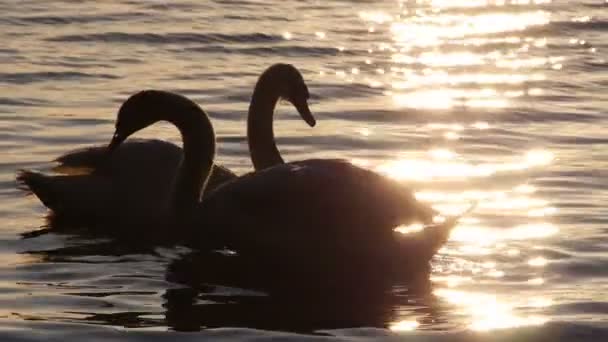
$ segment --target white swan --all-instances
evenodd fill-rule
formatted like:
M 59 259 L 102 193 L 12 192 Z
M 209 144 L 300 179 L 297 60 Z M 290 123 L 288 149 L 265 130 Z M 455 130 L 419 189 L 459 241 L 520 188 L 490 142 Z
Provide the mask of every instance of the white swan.
M 175 187 L 173 203 L 190 222 L 180 221 L 186 229 L 186 243 L 194 247 L 211 248 L 228 247 L 235 250 L 244 258 L 267 264 L 286 262 L 291 265 L 309 265 L 312 260 L 321 268 L 331 263 L 347 264 L 354 262 L 361 264 L 392 261 L 397 250 L 405 251 L 408 262 L 418 265 L 427 265 L 430 258 L 446 240 L 456 220 L 452 218 L 443 224 L 400 239 L 394 230 L 397 226 L 417 222 L 431 224 L 436 213 L 431 207 L 417 201 L 410 191 L 397 182 L 343 160 L 314 159 L 283 164 L 247 174 L 212 190 L 204 199 L 202 203 L 198 203 L 199 191 L 204 191 L 205 179 L 211 171 L 214 141 L 212 126 L 202 118 L 204 113 L 192 102 L 178 95 L 153 91 L 147 91 L 135 95 L 124 104 L 118 115 L 115 134 L 110 144 L 110 150 L 114 149 L 131 134 L 161 120 L 173 122 L 182 133 L 184 140 L 184 160 Z M 170 98 L 174 108 L 179 106 L 181 110 L 161 111 L 158 102 L 161 97 Z M 191 120 L 200 121 L 196 128 L 197 134 L 193 134 Z M 189 214 L 183 207 L 194 210 Z
M 70 152 L 56 159 L 59 164 L 56 170 L 67 174 L 49 176 L 30 171 L 21 171 L 16 178 L 23 187 L 37 195 L 45 205 L 53 211 L 55 215 L 65 216 L 81 221 L 103 221 L 107 218 L 114 220 L 117 213 L 129 221 L 149 222 L 147 214 L 150 210 L 165 212 L 172 188 L 172 183 L 183 156 L 182 149 L 174 144 L 154 139 L 146 140 L 139 139 L 126 142 L 109 156 L 106 146 L 95 146 Z M 306 100 L 309 96 L 306 88 L 299 85 L 304 82 L 299 72 L 293 66 L 285 64 L 277 64 L 268 68 L 260 77 L 255 87 L 249 108 L 247 132 L 249 148 L 255 169 L 263 169 L 283 162 L 275 142 L 272 124 L 275 107 L 280 98 L 286 99 L 294 105 L 304 120 L 312 127 L 316 122 L 310 111 Z M 214 165 L 212 175 L 208 182 L 209 190 L 237 176 L 219 165 Z M 161 108 L 168 114 L 178 109 L 171 108 L 173 97 L 162 96 L 168 103 L 161 103 Z M 139 202 L 139 205 L 125 203 L 130 210 L 117 208 L 114 202 L 122 203 L 127 201 Z M 89 174 L 69 174 L 75 168 L 94 170 Z

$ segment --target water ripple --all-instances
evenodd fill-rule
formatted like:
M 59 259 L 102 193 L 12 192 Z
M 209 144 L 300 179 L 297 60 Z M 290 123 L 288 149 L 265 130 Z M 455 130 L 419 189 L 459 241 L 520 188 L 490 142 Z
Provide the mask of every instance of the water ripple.
M 95 74 L 72 71 L 58 72 L 27 72 L 5 73 L 0 73 L 0 83 L 25 84 L 48 81 L 70 81 L 82 79 L 118 79 L 119 76 L 108 74 Z
M 273 35 L 261 33 L 244 34 L 200 33 L 169 33 L 165 34 L 145 33 L 136 33 L 110 32 L 108 33 L 78 34 L 79 35 L 65 35 L 48 38 L 47 41 L 58 42 L 99 42 L 122 43 L 162 44 L 177 44 L 200 43 L 247 43 L 251 44 L 258 43 L 268 43 L 281 41 L 284 39 L 279 35 Z

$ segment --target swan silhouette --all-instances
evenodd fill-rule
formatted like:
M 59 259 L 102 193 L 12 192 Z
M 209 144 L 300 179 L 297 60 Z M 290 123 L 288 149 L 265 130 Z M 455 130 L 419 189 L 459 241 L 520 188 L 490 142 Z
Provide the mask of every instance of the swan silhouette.
M 121 219 L 130 222 L 151 222 L 158 212 L 163 217 L 167 216 L 172 187 L 183 157 L 182 149 L 171 143 L 155 139 L 127 141 L 109 155 L 106 146 L 96 146 L 69 152 L 57 159 L 58 164 L 55 171 L 69 173 L 75 168 L 94 170 L 88 174 L 45 175 L 30 171 L 20 171 L 16 178 L 23 188 L 34 193 L 55 215 L 71 217 L 77 220 L 90 222 Z M 297 86 L 303 82 L 301 75 L 293 66 L 286 64 L 275 64 L 263 72 L 256 84 L 250 104 L 247 125 L 248 145 L 255 170 L 266 168 L 283 162 L 275 142 L 273 130 L 273 114 L 279 99 L 284 98 L 294 105 L 302 117 L 312 128 L 316 122 L 310 111 L 306 100 L 309 96 L 306 87 Z M 237 176 L 231 171 L 215 163 L 206 188 L 211 189 Z M 160 96 L 158 109 L 148 108 L 154 112 L 161 110 L 168 114 L 180 109 L 172 107 L 175 96 Z M 184 123 L 197 127 L 198 120 L 194 113 Z M 188 132 L 193 135 L 200 134 L 189 127 Z
M 212 171 L 215 142 L 213 128 L 201 109 L 185 97 L 172 93 L 149 90 L 133 95 L 120 109 L 116 122 L 116 130 L 108 149 L 115 150 L 128 136 L 160 120 L 169 121 L 177 126 L 184 140 L 184 157 L 175 186 L 172 202 L 175 210 L 188 219 L 180 221 L 187 245 L 203 249 L 229 247 L 254 264 L 261 263 L 271 265 L 284 262 L 296 269 L 303 264 L 312 273 L 323 268 L 355 263 L 357 267 L 373 266 L 377 261 L 388 262 L 402 260 L 416 266 L 425 265 L 446 240 L 458 218 L 448 219 L 445 223 L 425 229 L 419 233 L 402 236 L 394 231 L 397 226 L 416 222 L 431 225 L 437 213 L 431 207 L 416 200 L 412 192 L 397 182 L 343 160 L 335 159 L 313 159 L 283 164 L 250 173 L 224 184 L 208 193 L 202 202 L 198 202 L 200 192 L 205 190 L 205 181 Z M 171 102 L 172 111 L 162 110 L 162 104 Z M 306 85 L 302 82 L 289 90 L 295 92 Z M 397 251 L 403 251 L 405 259 L 396 257 Z

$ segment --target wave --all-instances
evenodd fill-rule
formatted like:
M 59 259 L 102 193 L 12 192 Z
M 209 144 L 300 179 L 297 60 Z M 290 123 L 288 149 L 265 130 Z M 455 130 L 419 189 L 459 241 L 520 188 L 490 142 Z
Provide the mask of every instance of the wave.
M 553 22 L 549 25 L 552 29 L 556 29 L 558 32 L 579 31 L 598 31 L 602 32 L 608 30 L 608 20 L 600 19 L 594 19 L 589 21 L 584 22 L 578 21 L 557 21 Z
M 36 106 L 47 105 L 49 101 L 45 101 L 41 99 L 28 98 L 24 97 L 16 98 L 12 98 L 0 97 L 0 106 L 14 106 L 23 107 Z
M 4 18 L 0 21 L 16 25 L 29 25 L 33 24 L 38 25 L 60 25 L 83 24 L 113 22 L 139 18 L 146 15 L 144 12 L 130 12 L 128 13 L 107 13 L 100 15 L 78 15 L 70 16 L 48 15 L 41 15 L 17 17 L 10 17 Z
M 506 329 L 492 330 L 488 332 L 474 332 L 464 329 L 453 331 L 414 331 L 400 334 L 392 332 L 386 329 L 370 328 L 360 328 L 325 330 L 313 335 L 291 332 L 286 332 L 245 328 L 227 328 L 185 332 L 174 332 L 158 331 L 154 329 L 134 329 L 128 330 L 128 339 L 134 341 L 172 341 L 179 339 L 183 341 L 218 340 L 281 340 L 289 342 L 307 340 L 330 341 L 365 340 L 393 341 L 403 339 L 422 340 L 431 342 L 436 341 L 468 341 L 475 342 L 488 341 L 567 341 L 571 342 L 590 341 L 600 341 L 608 337 L 608 328 L 602 322 L 573 323 L 558 321 L 538 326 L 533 326 L 514 329 Z M 126 339 L 124 334 L 118 334 L 114 326 L 92 325 L 88 322 L 80 322 L 68 319 L 61 321 L 39 320 L 25 320 L 12 318 L 3 321 L 3 336 L 7 340 L 17 340 L 25 342 L 39 341 L 39 331 L 50 331 L 61 337 L 65 341 L 78 341 L 95 339 L 100 340 L 116 340 L 121 338 Z M 136 313 L 127 318 L 138 318 Z
M 47 38 L 47 41 L 58 42 L 97 42 L 130 43 L 163 44 L 200 43 L 267 43 L 283 41 L 283 36 L 260 33 L 242 34 L 203 33 L 168 33 L 166 34 L 142 33 L 108 32 L 106 33 L 80 34 L 76 35 L 64 35 L 56 37 Z
M 345 53 L 340 51 L 336 48 L 324 47 L 316 47 L 296 46 L 292 45 L 286 46 L 262 47 L 250 48 L 232 48 L 224 46 L 213 45 L 211 46 L 196 47 L 192 48 L 186 49 L 184 51 L 191 52 L 218 53 L 232 53 L 256 56 L 274 56 L 297 57 L 311 57 L 334 56 Z
M 90 78 L 113 79 L 117 79 L 120 77 L 109 74 L 96 74 L 68 71 L 63 72 L 27 72 L 5 73 L 0 73 L 0 83 L 25 84 L 47 81 L 64 81 L 82 79 Z

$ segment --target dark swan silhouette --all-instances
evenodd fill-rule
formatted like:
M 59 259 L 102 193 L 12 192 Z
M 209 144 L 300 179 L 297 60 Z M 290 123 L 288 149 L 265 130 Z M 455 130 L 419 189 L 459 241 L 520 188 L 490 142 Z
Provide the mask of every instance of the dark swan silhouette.
M 212 170 L 215 143 L 213 129 L 203 110 L 185 97 L 172 93 L 149 90 L 133 95 L 122 107 L 118 114 L 115 133 L 109 147 L 113 151 L 130 135 L 160 120 L 172 122 L 181 131 L 184 142 L 184 157 L 174 187 L 172 205 L 180 220 L 187 245 L 202 249 L 231 248 L 253 265 L 273 265 L 278 270 L 286 270 L 282 265 L 299 272 L 310 272 L 312 276 L 321 269 L 349 265 L 362 268 L 372 268 L 379 262 L 397 262 L 416 267 L 428 264 L 429 260 L 445 242 L 458 218 L 453 218 L 415 234 L 402 235 L 393 230 L 400 225 L 418 222 L 432 226 L 437 213 L 431 207 L 416 200 L 412 192 L 397 182 L 343 160 L 333 159 L 314 159 L 288 163 L 253 172 L 226 183 L 211 191 L 199 202 L 200 193 L 205 191 L 206 180 Z M 307 87 L 303 81 L 287 90 L 294 93 L 306 93 L 300 87 Z M 171 103 L 171 111 L 166 111 L 167 103 Z
M 58 158 L 57 172 L 68 172 L 75 168 L 93 169 L 89 174 L 77 174 L 45 175 L 31 171 L 20 171 L 16 178 L 23 188 L 34 193 L 55 215 L 72 217 L 77 221 L 110 221 L 114 223 L 157 223 L 158 217 L 168 217 L 174 205 L 170 203 L 174 185 L 182 182 L 177 170 L 186 168 L 188 161 L 183 159 L 182 149 L 171 143 L 154 139 L 144 140 L 128 140 L 108 156 L 107 146 L 96 146 L 72 151 Z M 301 75 L 292 65 L 277 64 L 270 67 L 260 76 L 253 93 L 249 109 L 247 131 L 249 148 L 254 168 L 260 170 L 283 162 L 275 142 L 273 130 L 273 115 L 277 103 L 281 97 L 291 102 L 311 128 L 316 122 L 310 111 L 306 100 L 308 96 L 307 89 L 300 87 L 292 90 L 292 84 L 301 83 Z M 211 189 L 237 176 L 222 166 L 215 164 L 206 188 Z M 172 97 L 162 96 L 155 104 L 159 108 L 150 108 L 149 103 L 140 109 L 146 113 L 162 111 L 167 115 L 180 108 L 172 108 Z M 193 126 L 185 129 L 185 139 L 196 140 L 194 136 L 209 133 L 196 131 L 198 120 L 194 118 L 189 122 L 183 122 Z M 193 154 L 204 152 L 206 157 L 211 156 L 198 145 L 186 144 Z

